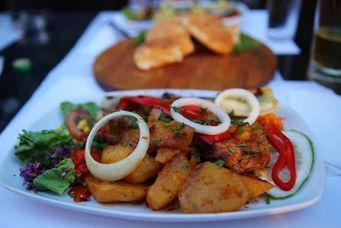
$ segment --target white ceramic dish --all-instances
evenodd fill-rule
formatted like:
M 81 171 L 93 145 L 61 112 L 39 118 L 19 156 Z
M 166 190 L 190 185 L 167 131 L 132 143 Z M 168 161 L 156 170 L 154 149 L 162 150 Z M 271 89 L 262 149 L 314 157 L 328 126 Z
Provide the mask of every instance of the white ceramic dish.
M 186 214 L 176 211 L 152 211 L 143 204 L 139 205 L 123 204 L 103 205 L 98 203 L 92 199 L 90 201 L 77 204 L 67 195 L 59 196 L 44 192 L 34 193 L 27 191 L 23 185 L 23 181 L 19 174 L 19 170 L 22 164 L 15 156 L 12 148 L 7 154 L 0 167 L 0 183 L 6 188 L 27 197 L 52 205 L 78 211 L 112 217 L 137 220 L 153 221 L 182 222 L 216 221 L 237 219 L 268 215 L 281 213 L 298 210 L 310 206 L 318 201 L 322 194 L 324 186 L 324 169 L 320 155 L 315 150 L 315 163 L 310 177 L 301 190 L 294 196 L 285 200 L 271 200 L 271 204 L 266 204 L 263 200 L 247 205 L 239 211 L 226 213 L 204 214 Z M 190 90 L 136 90 L 134 91 L 118 91 L 107 94 L 111 96 L 142 95 L 150 95 L 159 96 L 166 91 L 184 96 L 209 97 L 215 97 L 216 91 Z M 286 129 L 295 129 L 303 132 L 309 135 L 310 131 L 303 118 L 299 117 L 293 110 L 285 106 L 283 100 L 278 114 L 284 118 Z M 59 126 L 62 122 L 62 118 L 58 107 L 47 113 L 42 115 L 39 121 L 32 123 L 30 130 L 53 129 Z M 71 100 L 71 102 L 79 102 L 94 101 L 100 103 L 101 97 L 87 97 L 76 100 Z

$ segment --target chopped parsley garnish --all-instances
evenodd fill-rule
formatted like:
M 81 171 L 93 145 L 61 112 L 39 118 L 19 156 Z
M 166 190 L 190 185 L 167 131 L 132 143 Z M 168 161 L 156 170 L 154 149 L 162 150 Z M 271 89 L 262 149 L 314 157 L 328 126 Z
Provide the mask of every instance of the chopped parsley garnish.
M 233 119 L 231 120 L 232 124 L 234 124 L 240 126 L 248 125 L 248 123 L 243 121 L 244 120 L 238 119 Z
M 198 163 L 202 162 L 201 161 L 201 157 L 200 152 L 196 149 L 194 149 L 194 153 L 197 164 Z
M 185 171 L 189 171 L 190 167 L 188 164 L 184 164 L 182 167 L 183 170 Z
M 166 114 L 162 113 L 161 113 L 159 117 L 159 120 L 166 122 L 170 122 L 171 120 Z
M 236 152 L 235 148 L 231 147 L 228 147 L 228 151 L 231 153 L 235 153 Z
M 135 41 L 134 39 L 136 45 L 140 45 L 145 42 L 145 32 L 141 32 L 135 37 Z
M 181 110 L 177 107 L 173 106 L 171 107 L 173 111 L 179 113 L 180 111 Z
M 250 148 L 247 144 L 241 143 L 242 144 L 237 144 L 237 145 L 244 153 L 249 154 L 254 154 L 259 152 L 255 149 L 253 148 Z
M 225 165 L 225 161 L 220 159 L 218 160 L 217 160 L 213 163 L 216 165 L 220 167 L 223 167 Z

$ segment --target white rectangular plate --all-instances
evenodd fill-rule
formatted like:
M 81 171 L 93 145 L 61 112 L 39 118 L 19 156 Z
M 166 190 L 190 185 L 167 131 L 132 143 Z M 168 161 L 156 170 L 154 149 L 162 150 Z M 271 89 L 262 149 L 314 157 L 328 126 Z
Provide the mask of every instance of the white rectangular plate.
M 76 204 L 70 197 L 65 194 L 62 196 L 42 192 L 34 193 L 26 190 L 22 179 L 19 174 L 22 163 L 16 158 L 13 149 L 8 151 L 3 163 L 0 167 L 0 183 L 7 189 L 39 201 L 68 209 L 106 216 L 129 219 L 149 221 L 186 222 L 213 221 L 217 221 L 246 218 L 287 212 L 305 208 L 317 202 L 320 198 L 322 194 L 324 186 L 324 168 L 320 155 L 315 150 L 315 163 L 310 177 L 303 187 L 297 194 L 290 198 L 283 200 L 271 200 L 271 204 L 266 204 L 264 200 L 260 200 L 256 203 L 250 203 L 240 210 L 235 212 L 207 214 L 185 214 L 178 211 L 152 211 L 143 204 L 139 205 L 125 204 L 119 204 L 105 205 L 97 203 L 93 198 L 89 201 Z M 173 93 L 181 96 L 210 97 L 216 97 L 217 91 L 195 90 L 135 90 L 133 91 L 122 91 L 112 92 L 106 95 L 111 96 L 144 95 L 160 96 L 165 92 Z M 299 116 L 289 107 L 280 102 L 280 108 L 276 114 L 284 118 L 284 124 L 286 129 L 295 129 L 303 132 L 309 136 L 310 132 L 308 126 L 305 124 L 304 119 Z M 62 117 L 58 106 L 41 116 L 40 120 L 32 124 L 30 130 L 53 129 L 59 127 L 62 122 Z M 88 97 L 70 101 L 75 103 L 91 101 L 100 103 L 102 98 L 100 97 Z

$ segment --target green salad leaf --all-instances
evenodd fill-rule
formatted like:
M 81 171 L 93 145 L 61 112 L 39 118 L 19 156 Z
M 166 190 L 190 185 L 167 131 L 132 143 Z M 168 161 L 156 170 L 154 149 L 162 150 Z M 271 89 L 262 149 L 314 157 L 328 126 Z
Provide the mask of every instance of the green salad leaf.
M 33 181 L 33 186 L 37 187 L 39 190 L 46 191 L 48 190 L 60 195 L 64 193 L 66 189 L 68 189 L 75 179 L 74 166 L 74 165 L 71 159 L 65 159 L 61 161 L 60 161 L 56 168 L 52 168 L 52 169 L 46 171 L 40 175 L 36 177 Z
M 140 45 L 145 42 L 145 34 L 146 36 L 145 32 L 140 32 L 134 39 L 134 41 L 136 45 Z
M 15 147 L 15 154 L 20 160 L 25 161 L 42 156 L 47 152 L 58 146 L 67 146 L 72 144 L 72 137 L 69 135 L 57 130 L 44 130 L 37 132 L 23 130 L 23 132 L 19 135 L 18 140 L 19 138 L 19 143 Z
M 234 47 L 234 49 L 236 53 L 240 53 L 245 51 L 248 50 L 258 50 L 261 44 L 260 42 L 250 37 L 243 34 L 241 34 L 240 40 Z
M 133 10 L 128 7 L 124 7 L 121 11 L 123 15 L 127 18 L 131 20 L 134 20 L 138 18 L 138 14 L 133 11 Z
M 76 104 L 69 102 L 63 102 L 60 104 L 60 108 L 63 114 L 64 118 L 66 117 L 68 113 L 75 109 L 80 107 L 84 109 L 86 111 L 93 117 L 97 117 L 98 114 L 100 110 L 100 107 L 94 102 L 89 102 L 82 104 Z

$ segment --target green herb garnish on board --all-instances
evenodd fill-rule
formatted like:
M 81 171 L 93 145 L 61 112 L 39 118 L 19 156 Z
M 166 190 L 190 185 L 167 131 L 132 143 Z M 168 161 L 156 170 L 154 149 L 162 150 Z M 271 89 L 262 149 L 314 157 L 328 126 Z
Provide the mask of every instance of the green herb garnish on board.
M 145 42 L 145 32 L 140 32 L 135 38 L 134 40 L 136 45 L 140 45 Z
M 241 53 L 248 50 L 258 50 L 261 44 L 260 42 L 250 37 L 243 34 L 242 34 L 240 38 L 240 40 L 234 47 L 235 52 L 237 53 Z
M 131 20 L 136 20 L 134 19 L 138 18 L 138 14 L 128 7 L 124 7 L 121 11 L 123 15 L 127 18 Z

